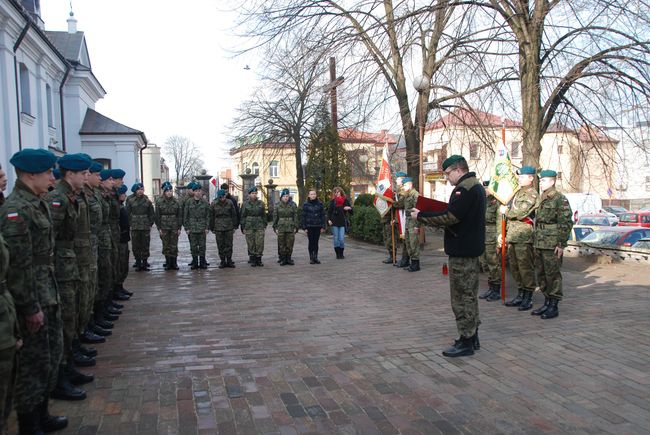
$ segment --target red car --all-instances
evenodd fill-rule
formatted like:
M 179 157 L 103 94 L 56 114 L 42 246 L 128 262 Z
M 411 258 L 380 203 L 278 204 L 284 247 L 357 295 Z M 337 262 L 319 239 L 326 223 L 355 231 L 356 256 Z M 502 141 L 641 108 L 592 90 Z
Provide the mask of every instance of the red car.
M 580 242 L 586 245 L 590 245 L 610 247 L 617 247 L 621 246 L 630 247 L 643 238 L 650 237 L 650 228 L 634 227 L 627 227 L 617 226 L 615 227 L 602 227 L 584 237 Z
M 628 212 L 620 215 L 619 222 L 618 226 L 638 226 L 643 227 L 650 228 L 650 211 L 638 211 L 636 212 Z

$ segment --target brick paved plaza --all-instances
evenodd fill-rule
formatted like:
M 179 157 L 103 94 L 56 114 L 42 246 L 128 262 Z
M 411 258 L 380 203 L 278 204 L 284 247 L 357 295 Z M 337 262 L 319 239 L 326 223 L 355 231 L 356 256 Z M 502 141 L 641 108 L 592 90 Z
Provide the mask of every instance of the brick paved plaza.
M 249 268 L 242 234 L 236 233 L 235 252 L 236 269 L 218 270 L 213 236 L 209 236 L 209 270 L 189 271 L 187 238 L 182 234 L 182 271 L 164 272 L 157 237 L 152 235 L 153 271 L 130 274 L 126 287 L 135 292 L 107 343 L 99 345 L 98 365 L 92 369 L 97 381 L 87 387 L 89 398 L 81 403 L 53 401 L 52 411 L 70 416 L 69 434 L 184 434 L 405 433 L 592 433 L 637 434 L 650 432 L 650 279 L 646 266 L 620 265 L 591 266 L 578 259 L 568 259 L 564 272 L 566 299 L 560 306 L 560 318 L 546 321 L 499 304 L 481 301 L 481 349 L 473 357 L 447 359 L 440 353 L 457 335 L 450 307 L 447 277 L 440 273 L 445 256 L 435 249 L 441 242 L 433 235 L 424 251 L 422 272 L 410 273 L 380 263 L 385 257 L 384 249 L 348 240 L 345 260 L 335 260 L 328 236 L 321 240 L 321 266 L 308 265 L 305 234 L 297 235 L 294 267 L 277 265 L 275 236 L 267 229 L 265 268 Z

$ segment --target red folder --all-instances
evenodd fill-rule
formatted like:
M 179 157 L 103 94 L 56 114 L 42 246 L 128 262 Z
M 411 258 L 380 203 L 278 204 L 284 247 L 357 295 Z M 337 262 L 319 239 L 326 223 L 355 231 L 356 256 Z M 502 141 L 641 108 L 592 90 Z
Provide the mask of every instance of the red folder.
M 424 197 L 425 196 L 419 196 L 416 203 L 416 208 L 421 211 L 430 212 L 441 212 L 447 210 L 448 204 L 444 202 Z

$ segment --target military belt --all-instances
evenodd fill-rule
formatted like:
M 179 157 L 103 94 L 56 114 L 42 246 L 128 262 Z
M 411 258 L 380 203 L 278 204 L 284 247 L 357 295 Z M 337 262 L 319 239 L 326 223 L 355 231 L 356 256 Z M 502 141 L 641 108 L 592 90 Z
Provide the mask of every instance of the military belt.
M 41 255 L 33 256 L 32 259 L 32 265 L 37 266 L 48 266 L 53 264 L 54 258 L 54 254 L 49 254 L 51 255 Z
M 70 249 L 74 248 L 74 241 L 70 240 L 56 240 L 55 243 L 55 247 L 65 248 Z

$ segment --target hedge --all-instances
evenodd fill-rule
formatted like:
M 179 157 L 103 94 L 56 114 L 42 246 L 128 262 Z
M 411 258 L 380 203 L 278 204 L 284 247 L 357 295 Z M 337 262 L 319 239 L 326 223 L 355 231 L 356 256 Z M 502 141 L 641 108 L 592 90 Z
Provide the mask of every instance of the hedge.
M 355 202 L 354 211 L 350 218 L 350 235 L 355 238 L 375 244 L 383 244 L 383 229 L 379 213 L 374 206 L 359 206 L 359 199 L 363 195 L 360 195 Z

